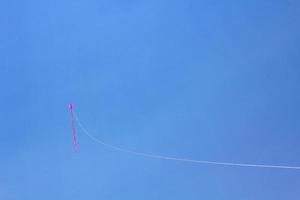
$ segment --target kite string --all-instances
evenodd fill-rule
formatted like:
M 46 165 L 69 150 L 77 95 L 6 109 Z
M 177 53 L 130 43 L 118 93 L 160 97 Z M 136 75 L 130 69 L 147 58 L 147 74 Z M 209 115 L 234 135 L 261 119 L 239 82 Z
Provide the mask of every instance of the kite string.
M 202 164 L 221 165 L 226 166 L 249 167 L 256 168 L 270 168 L 285 169 L 289 169 L 300 170 L 300 166 L 294 166 L 274 165 L 256 164 L 242 163 L 222 162 L 217 161 L 199 160 L 184 158 L 173 157 L 160 155 L 152 154 L 141 152 L 130 150 L 106 143 L 90 134 L 80 121 L 77 116 L 75 112 L 74 113 L 75 119 L 77 122 L 80 128 L 89 138 L 98 143 L 111 149 L 130 154 L 143 157 L 151 158 L 155 159 L 168 160 L 183 162 L 193 163 Z

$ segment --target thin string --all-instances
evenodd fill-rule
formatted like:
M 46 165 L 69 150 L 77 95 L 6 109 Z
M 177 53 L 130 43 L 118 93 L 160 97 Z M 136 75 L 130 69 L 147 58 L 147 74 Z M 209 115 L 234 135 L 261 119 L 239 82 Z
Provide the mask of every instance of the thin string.
M 257 168 L 264 168 L 287 169 L 300 170 L 300 166 L 295 166 L 275 165 L 257 164 L 243 163 L 223 162 L 216 161 L 200 160 L 184 158 L 166 156 L 162 155 L 152 154 L 136 151 L 131 150 L 106 143 L 90 134 L 89 132 L 83 125 L 78 118 L 75 112 L 74 111 L 74 115 L 77 122 L 80 128 L 89 138 L 98 143 L 104 146 L 117 151 L 142 157 L 145 157 L 155 159 L 168 160 L 182 162 L 201 164 L 219 165 L 226 166 L 246 167 Z

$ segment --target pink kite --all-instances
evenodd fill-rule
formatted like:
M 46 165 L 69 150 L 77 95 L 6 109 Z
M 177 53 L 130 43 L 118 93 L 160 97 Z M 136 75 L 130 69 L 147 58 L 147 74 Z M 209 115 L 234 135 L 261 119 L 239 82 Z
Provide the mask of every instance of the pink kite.
M 72 122 L 72 126 L 73 142 L 74 152 L 77 153 L 78 149 L 77 143 L 76 140 L 76 132 L 74 122 L 74 115 L 73 110 L 74 106 L 71 102 L 69 105 L 70 113 L 71 111 Z

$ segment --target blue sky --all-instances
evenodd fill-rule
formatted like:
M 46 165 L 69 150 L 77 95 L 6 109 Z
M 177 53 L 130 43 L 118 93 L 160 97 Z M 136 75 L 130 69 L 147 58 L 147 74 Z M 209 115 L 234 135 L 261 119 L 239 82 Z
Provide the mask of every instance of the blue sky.
M 0 2 L 0 101 L 1 105 L 0 120 L 1 124 L 0 139 L 0 199 L 14 200 L 59 199 L 107 199 L 111 200 L 126 199 L 156 199 L 173 200 L 186 199 L 237 200 L 294 199 L 300 196 L 300 171 L 198 165 L 142 158 L 113 151 L 93 142 L 77 128 L 79 152 L 76 156 L 73 152 L 70 115 L 67 104 L 73 101 L 78 116 L 90 132 L 109 143 L 144 152 L 197 159 L 264 164 L 289 165 L 300 165 L 300 116 L 300 61 L 299 57 L 300 47 L 300 3 L 295 0 L 255 1 L 243 2 L 235 0 L 227 1 L 127 1 L 85 1 L 81 0 L 69 1 L 19 1 L 13 0 Z

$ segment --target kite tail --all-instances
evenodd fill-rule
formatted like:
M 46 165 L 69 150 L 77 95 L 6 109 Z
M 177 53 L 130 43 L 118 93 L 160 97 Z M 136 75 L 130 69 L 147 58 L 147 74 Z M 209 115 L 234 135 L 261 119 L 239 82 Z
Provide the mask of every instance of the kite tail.
M 76 139 L 76 132 L 75 125 L 74 114 L 73 110 L 74 106 L 73 104 L 69 104 L 69 108 L 71 113 L 71 119 L 72 127 L 73 143 L 74 152 L 77 153 L 78 151 L 78 147 Z

